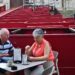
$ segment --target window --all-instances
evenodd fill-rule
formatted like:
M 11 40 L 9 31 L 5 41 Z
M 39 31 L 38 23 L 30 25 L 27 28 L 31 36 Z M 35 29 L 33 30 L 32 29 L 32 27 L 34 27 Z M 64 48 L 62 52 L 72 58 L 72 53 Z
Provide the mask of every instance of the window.
M 0 3 L 3 3 L 3 0 L 0 0 Z

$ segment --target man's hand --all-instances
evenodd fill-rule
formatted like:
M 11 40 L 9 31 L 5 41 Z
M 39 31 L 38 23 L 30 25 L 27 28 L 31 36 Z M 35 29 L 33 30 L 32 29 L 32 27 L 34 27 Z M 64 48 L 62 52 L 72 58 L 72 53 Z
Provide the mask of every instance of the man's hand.
M 0 54 L 0 57 L 6 57 L 10 55 L 5 53 L 4 54 Z

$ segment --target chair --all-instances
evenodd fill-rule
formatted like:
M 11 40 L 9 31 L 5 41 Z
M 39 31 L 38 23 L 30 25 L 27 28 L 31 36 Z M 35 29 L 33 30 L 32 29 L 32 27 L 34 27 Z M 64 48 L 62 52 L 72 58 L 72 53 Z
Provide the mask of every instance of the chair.
M 23 8 L 24 6 L 28 6 L 32 7 L 32 10 L 35 11 L 35 8 L 39 6 L 48 6 L 48 2 L 46 5 L 44 1 L 45 0 L 23 0 Z
M 35 0 L 23 0 L 23 9 L 24 7 L 25 6 L 32 7 L 33 12 L 35 9 Z
M 57 14 L 56 5 L 55 4 L 56 0 L 51 0 L 53 1 L 48 0 L 48 4 L 49 8 L 52 8 L 49 10 L 49 14 L 50 13 L 54 15 Z
M 55 59 L 54 62 L 55 62 L 55 66 L 53 63 L 52 66 L 50 62 L 50 64 L 48 63 L 49 64 L 45 63 L 46 64 L 43 71 L 43 69 L 41 69 L 37 70 L 39 71 L 35 70 L 37 71 L 31 74 L 32 75 L 51 75 L 55 74 L 59 75 L 58 62 L 58 52 L 57 51 L 53 51 Z M 50 65 L 50 66 L 49 67 L 49 65 Z
M 53 51 L 55 59 L 54 61 L 55 63 L 55 67 L 54 65 L 49 67 L 48 65 L 48 69 L 47 67 L 43 72 L 42 75 L 50 75 L 55 74 L 59 75 L 59 71 L 58 64 L 58 52 L 57 51 Z
M 32 4 L 33 10 L 34 11 L 36 7 L 41 6 L 45 5 L 44 4 L 44 0 L 39 0 L 39 3 L 38 0 L 32 0 L 33 6 Z
M 23 0 L 23 9 L 24 7 L 24 6 L 28 6 L 29 8 L 29 6 L 33 7 L 34 6 L 34 2 L 31 0 Z M 34 1 L 35 1 L 36 0 L 34 0 Z
M 53 51 L 55 59 L 54 61 L 55 63 L 55 69 L 53 73 L 54 74 L 60 75 L 58 65 L 58 52 L 57 51 Z
M 52 75 L 55 69 L 55 67 L 53 66 L 51 66 L 47 68 L 43 71 L 42 75 Z

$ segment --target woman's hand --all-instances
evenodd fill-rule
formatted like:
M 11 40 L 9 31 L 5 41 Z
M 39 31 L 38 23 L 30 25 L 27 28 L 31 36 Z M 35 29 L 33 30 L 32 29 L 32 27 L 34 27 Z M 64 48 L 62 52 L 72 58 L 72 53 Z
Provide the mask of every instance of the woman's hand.
M 29 51 L 30 47 L 28 44 L 25 48 L 25 54 L 29 55 Z
M 34 57 L 30 56 L 28 58 L 29 61 L 33 61 Z

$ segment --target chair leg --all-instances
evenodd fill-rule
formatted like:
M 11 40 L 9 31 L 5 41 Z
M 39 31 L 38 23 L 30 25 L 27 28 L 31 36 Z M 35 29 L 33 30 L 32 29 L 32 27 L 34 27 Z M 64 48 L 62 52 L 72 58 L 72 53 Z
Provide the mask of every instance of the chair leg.
M 53 66 L 52 71 L 49 75 L 53 75 L 55 68 L 55 66 Z
M 57 75 L 60 75 L 59 72 L 58 66 L 57 68 Z
M 58 65 L 58 58 L 56 61 L 56 65 L 57 75 L 60 75 Z

